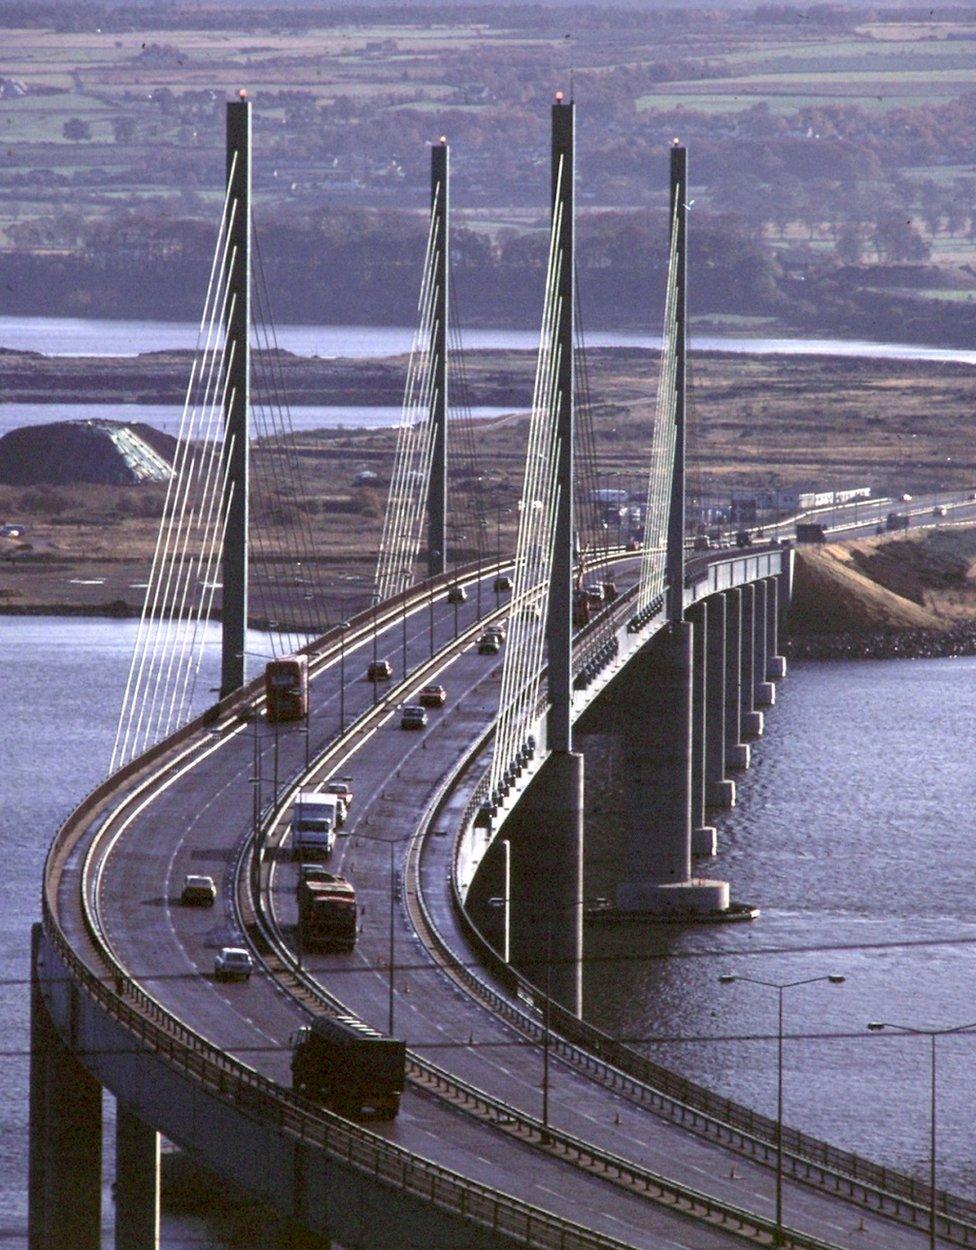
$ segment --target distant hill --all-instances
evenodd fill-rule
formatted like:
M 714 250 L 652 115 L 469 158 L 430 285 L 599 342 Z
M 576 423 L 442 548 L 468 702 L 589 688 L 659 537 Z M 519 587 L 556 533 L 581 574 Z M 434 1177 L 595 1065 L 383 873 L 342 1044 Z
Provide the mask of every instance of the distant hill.
M 165 482 L 170 476 L 177 440 L 142 423 L 130 424 L 100 420 L 96 421 L 69 421 L 23 427 L 10 431 L 0 439 L 0 483 L 19 486 L 40 484 L 69 485 L 84 483 L 111 485 L 130 485 L 146 482 Z

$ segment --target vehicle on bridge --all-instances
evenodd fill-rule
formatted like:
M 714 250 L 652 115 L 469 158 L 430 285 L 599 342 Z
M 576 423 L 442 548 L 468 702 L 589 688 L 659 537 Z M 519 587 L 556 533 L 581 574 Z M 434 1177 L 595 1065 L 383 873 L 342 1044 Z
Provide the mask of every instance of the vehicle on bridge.
M 932 515 L 938 517 L 943 517 L 947 515 L 947 507 L 944 505 L 935 505 L 932 510 Z
M 329 858 L 334 848 L 337 830 L 344 820 L 344 804 L 335 794 L 300 791 L 295 799 L 290 830 L 292 855 L 293 859 L 322 857 Z
M 747 530 L 740 530 L 736 532 L 735 543 L 738 548 L 745 548 L 752 546 L 752 538 L 750 534 Z
M 380 1120 L 391 1120 L 397 1115 L 405 1082 L 406 1042 L 384 1035 L 351 1015 L 323 1016 L 299 1030 L 294 1039 L 291 1065 L 293 1090 L 348 1118 L 360 1119 L 370 1115 Z
M 422 688 L 418 695 L 418 701 L 421 706 L 427 708 L 442 708 L 446 702 L 447 692 L 444 686 L 439 684 L 431 684 Z
M 496 633 L 490 633 L 486 631 L 478 638 L 477 649 L 479 655 L 490 654 L 498 654 L 501 647 L 501 643 Z
M 825 543 L 827 539 L 826 529 L 822 524 L 810 523 L 797 523 L 795 527 L 795 535 L 797 543 Z
M 351 805 L 353 798 L 353 793 L 347 781 L 333 780 L 326 784 L 324 788 L 324 793 L 333 795 L 340 799 L 347 810 Z
M 454 584 L 449 588 L 446 601 L 450 604 L 463 604 L 467 599 L 467 593 L 464 587 L 459 584 Z
M 190 874 L 185 877 L 180 900 L 183 906 L 212 906 L 215 902 L 217 893 L 215 884 L 212 877 L 204 875 Z
M 250 954 L 246 949 L 235 947 L 226 946 L 221 948 L 215 958 L 214 965 L 214 978 L 219 981 L 240 980 L 248 981 L 254 967 L 254 962 Z
M 889 512 L 886 517 L 885 528 L 889 531 L 897 531 L 910 528 L 910 519 L 908 515 L 904 513 L 894 512 Z
M 421 729 L 427 726 L 428 720 L 427 712 L 424 707 L 419 705 L 404 705 L 401 710 L 400 727 L 407 730 Z
M 508 575 L 502 574 L 496 577 L 494 581 L 494 591 L 497 593 L 511 591 L 513 586 L 512 578 Z
M 289 655 L 276 658 L 268 662 L 265 669 L 266 712 L 268 721 L 274 723 L 304 719 L 308 712 L 308 658 L 303 655 Z
M 389 660 L 371 660 L 367 670 L 367 680 L 374 682 L 389 680 L 392 676 L 392 666 Z
M 298 928 L 303 948 L 327 950 L 353 950 L 356 940 L 356 895 L 354 886 L 347 879 L 320 869 L 316 873 L 314 865 L 302 865 L 297 892 L 299 917 Z

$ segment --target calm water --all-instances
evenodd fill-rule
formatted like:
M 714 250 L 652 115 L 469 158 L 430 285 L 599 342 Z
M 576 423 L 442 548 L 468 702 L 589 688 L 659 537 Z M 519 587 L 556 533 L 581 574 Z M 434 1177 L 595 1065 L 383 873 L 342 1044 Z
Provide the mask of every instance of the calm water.
M 110 420 L 142 422 L 175 436 L 178 432 L 182 408 L 174 405 L 110 404 L 77 403 L 65 404 L 24 403 L 0 403 L 0 436 L 17 427 L 71 420 Z M 290 408 L 291 424 L 295 431 L 313 430 L 327 427 L 376 428 L 397 426 L 401 417 L 401 406 L 336 405 L 332 406 L 299 406 Z M 513 411 L 512 407 L 476 406 L 470 410 L 474 418 L 489 418 L 504 415 Z
M 646 1046 L 646 1052 L 727 1094 L 775 1114 L 775 994 L 746 983 L 718 985 L 718 974 L 729 971 L 773 981 L 796 980 L 837 971 L 848 977 L 846 986 L 813 985 L 792 990 L 786 1001 L 786 1032 L 814 1035 L 787 1043 L 784 1105 L 787 1119 L 837 1143 L 925 1176 L 928 1156 L 928 1040 L 865 1033 L 869 1019 L 936 1028 L 976 1021 L 976 918 L 971 813 L 976 792 L 971 706 L 976 680 L 976 659 L 794 665 L 767 720 L 767 732 L 739 786 L 739 805 L 719 823 L 720 852 L 707 874 L 731 881 L 733 897 L 760 905 L 762 918 L 748 925 L 639 933 L 588 937 L 588 952 L 599 959 L 588 975 L 587 1012 L 611 1032 L 632 1038 L 709 1038 L 764 1034 L 767 1041 L 693 1040 Z M 976 1197 L 972 1128 L 976 1115 L 976 1034 L 939 1043 L 940 1178 L 952 1187 Z M 634 948 L 620 957 L 628 938 Z
M 142 352 L 195 347 L 198 325 L 187 322 L 140 321 L 0 316 L 0 347 L 62 355 L 135 355 Z M 691 346 L 701 350 L 770 354 L 826 354 L 836 356 L 952 361 L 976 364 L 976 351 L 971 351 L 849 340 L 739 336 L 709 334 L 691 336 Z M 278 328 L 279 346 L 300 355 L 328 357 L 380 357 L 410 351 L 414 333 L 413 327 L 284 325 Z M 538 347 L 538 332 L 529 330 L 467 329 L 463 336 L 465 348 L 499 348 L 533 350 Z M 612 346 L 644 347 L 659 344 L 659 336 L 625 330 L 587 332 L 586 341 L 591 347 Z
M 0 911 L 0 1047 L 5 1057 L 0 1069 L 0 1245 L 26 1248 L 29 977 L 29 927 L 38 918 L 41 869 L 46 849 L 63 817 L 106 775 L 137 622 L 0 617 L 0 666 L 3 700 L 14 729 L 5 736 L 0 783 L 3 805 L 4 906 Z M 182 1246 L 196 1232 L 192 1221 L 172 1226 L 169 1244 Z M 219 677 L 219 648 L 213 647 L 202 691 Z M 248 649 L 261 654 L 267 650 L 266 635 L 250 635 Z M 112 1218 L 111 1199 L 106 1191 L 104 1203 L 107 1224 Z M 217 1246 L 223 1243 L 209 1239 L 198 1244 Z
M 939 1025 L 975 1020 L 976 945 L 970 817 L 975 786 L 969 721 L 976 659 L 909 662 L 794 665 L 740 790 L 740 804 L 720 825 L 721 853 L 710 871 L 733 882 L 733 896 L 760 904 L 763 916 L 751 925 L 664 932 L 656 941 L 635 927 L 615 936 L 589 937 L 588 1011 L 606 1027 L 627 1038 L 708 1038 L 771 1034 L 774 1001 L 756 986 L 717 984 L 722 970 L 783 981 L 839 970 L 849 978 L 842 988 L 817 985 L 795 991 L 787 1006 L 787 1031 L 816 1035 L 789 1042 L 786 1053 L 787 1117 L 825 1136 L 907 1169 L 924 1170 L 927 1153 L 927 1072 L 924 1042 L 864 1035 L 868 1019 Z M 25 1246 L 27 1098 L 28 929 L 36 914 L 43 854 L 60 819 L 104 773 L 136 624 L 132 622 L 0 618 L 0 660 L 4 698 L 16 728 L 3 745 L 5 904 L 0 920 L 0 1046 L 9 1057 L 0 1070 L 0 1242 Z M 745 1102 L 772 1109 L 774 1049 L 770 1040 L 688 1040 L 648 1046 L 649 1052 Z M 976 1194 L 971 1142 L 976 1103 L 976 1036 L 948 1041 L 940 1047 L 940 1176 L 955 1188 Z M 225 1245 L 188 1221 L 167 1220 L 166 1244 Z

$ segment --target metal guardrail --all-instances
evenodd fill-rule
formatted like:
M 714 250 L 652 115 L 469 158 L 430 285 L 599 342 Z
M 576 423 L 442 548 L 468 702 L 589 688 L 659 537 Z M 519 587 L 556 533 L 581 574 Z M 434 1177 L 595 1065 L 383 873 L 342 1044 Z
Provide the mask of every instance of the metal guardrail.
M 469 1114 L 594 1175 L 598 1175 L 663 1207 L 754 1241 L 774 1238 L 776 1222 L 673 1180 L 567 1132 L 554 1128 L 450 1073 L 415 1052 L 407 1050 L 407 1074 L 415 1084 Z M 355 1012 L 302 967 L 284 937 L 270 904 L 270 881 L 263 882 L 256 891 L 248 859 L 254 855 L 250 844 L 235 865 L 235 897 L 246 901 L 248 914 L 238 914 L 243 928 L 248 929 L 251 915 L 273 960 L 258 952 L 266 969 L 277 983 L 309 1010 L 320 1009 L 354 1016 Z M 442 778 L 420 821 L 414 842 L 421 842 L 467 760 L 463 759 Z M 780 1244 L 793 1250 L 840 1250 L 836 1245 L 787 1227 Z M 264 817 L 262 832 L 266 837 L 278 823 L 290 800 L 286 797 Z M 406 892 L 424 909 L 423 897 L 416 887 Z M 492 735 L 490 730 L 479 739 L 479 749 Z M 371 714 L 363 718 L 368 723 L 375 717 Z
M 43 930 L 76 984 L 139 1045 L 152 1051 L 171 1067 L 199 1083 L 215 1095 L 303 1141 L 319 1146 L 334 1158 L 383 1183 L 422 1198 L 441 1209 L 543 1250 L 625 1250 L 625 1244 L 476 1182 L 410 1152 L 301 1099 L 213 1045 L 154 1000 L 118 963 L 89 914 L 87 883 L 80 883 L 86 929 L 104 973 L 99 976 L 72 947 L 58 920 L 58 880 L 68 852 L 89 830 L 88 818 L 123 785 L 157 762 L 163 764 L 159 772 L 147 776 L 102 823 L 95 836 L 100 838 L 134 799 L 166 777 L 173 766 L 212 744 L 208 740 L 198 741 L 171 760 L 170 752 L 191 741 L 208 720 L 202 716 L 105 781 L 83 801 L 58 832 L 45 860 L 42 917 Z M 219 705 L 222 714 L 242 707 L 259 697 L 260 681 L 255 681 Z M 409 597 L 422 605 L 430 592 L 429 586 Z M 373 612 L 361 616 L 371 630 Z

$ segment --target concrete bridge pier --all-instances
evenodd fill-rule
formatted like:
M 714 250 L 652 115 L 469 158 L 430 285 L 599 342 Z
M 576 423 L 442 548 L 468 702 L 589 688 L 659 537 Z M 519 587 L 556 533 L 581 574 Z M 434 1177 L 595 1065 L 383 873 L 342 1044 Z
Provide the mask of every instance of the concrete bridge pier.
M 705 732 L 705 806 L 712 808 L 732 808 L 735 804 L 735 782 L 726 777 L 726 654 L 727 604 L 725 595 L 717 594 L 704 601 L 707 619 L 706 634 L 706 667 L 705 690 L 706 701 Z
M 748 745 L 742 741 L 741 720 L 742 660 L 742 600 L 740 588 L 732 588 L 724 592 L 726 609 L 725 652 L 725 747 L 726 767 L 733 772 L 748 769 L 750 762 L 750 750 Z
M 784 610 L 781 603 L 783 580 L 781 576 L 766 578 L 765 584 L 767 589 L 767 614 L 766 619 L 767 641 L 767 659 L 766 676 L 769 681 L 779 681 L 785 677 L 787 668 L 786 658 L 779 653 L 779 647 L 781 616 Z
M 511 856 L 510 946 L 513 964 L 541 989 L 549 988 L 549 996 L 576 1014 L 582 1014 L 584 768 L 583 754 L 570 751 L 552 751 L 506 824 Z
M 761 708 L 773 705 L 775 701 L 775 685 L 767 678 L 768 664 L 768 625 L 769 611 L 767 578 L 754 583 L 755 606 L 754 629 L 754 655 L 753 670 L 755 706 Z
M 693 630 L 692 708 L 691 717 L 691 856 L 706 857 L 715 855 L 717 847 L 716 828 L 706 823 L 706 755 L 708 690 L 708 614 L 706 602 L 702 601 L 693 606 L 688 614 Z
M 621 699 L 617 710 L 624 764 L 622 821 L 624 836 L 621 879 L 616 890 L 616 906 L 625 912 L 692 917 L 727 910 L 730 892 L 726 882 L 691 877 L 692 832 L 692 752 L 693 624 L 682 621 L 666 625 L 652 642 L 633 658 L 627 672 L 627 699 Z
M 102 1129 L 102 1088 L 63 1042 L 53 1022 L 39 984 L 38 961 L 41 927 L 35 924 L 32 936 L 29 1181 L 29 1250 L 101 1250 Z M 72 999 L 66 1005 L 73 1021 L 77 1016 L 75 988 L 64 983 L 61 990 Z
M 160 1231 L 160 1183 L 161 1169 L 159 1133 L 140 1119 L 122 1103 L 118 1103 L 116 1134 L 116 1183 L 115 1250 L 158 1250 Z
M 757 630 L 755 590 L 751 582 L 740 587 L 741 601 L 741 675 L 740 698 L 740 726 L 742 739 L 752 739 L 762 736 L 764 729 L 764 718 L 762 712 L 757 710 L 755 702 L 755 651 L 756 647 L 755 638 Z

